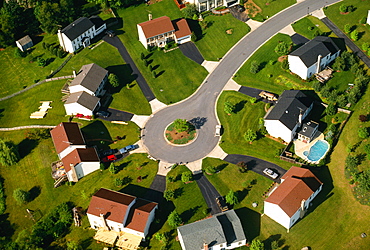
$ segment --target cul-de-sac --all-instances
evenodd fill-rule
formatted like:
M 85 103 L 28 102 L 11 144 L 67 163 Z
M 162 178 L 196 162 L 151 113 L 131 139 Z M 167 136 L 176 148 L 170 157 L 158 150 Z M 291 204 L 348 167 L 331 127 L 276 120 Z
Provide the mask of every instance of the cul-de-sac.
M 370 243 L 370 0 L 0 0 L 0 250 L 224 250 L 229 249 L 276 250 L 369 250 Z

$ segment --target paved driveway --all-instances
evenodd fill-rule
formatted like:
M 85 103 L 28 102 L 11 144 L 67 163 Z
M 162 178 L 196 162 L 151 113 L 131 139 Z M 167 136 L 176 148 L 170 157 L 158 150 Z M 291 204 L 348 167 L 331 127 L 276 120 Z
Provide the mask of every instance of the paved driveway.
M 216 202 L 216 198 L 220 196 L 221 196 L 215 188 L 208 180 L 203 174 L 196 174 L 198 175 L 194 175 L 194 179 L 195 179 L 199 187 L 209 209 L 210 207 L 212 216 L 214 214 L 221 213 L 221 211 L 219 207 Z
M 267 103 L 275 103 L 274 101 L 270 101 L 264 98 L 261 98 L 259 95 L 260 92 L 264 90 L 249 87 L 243 86 L 237 91 L 241 93 L 257 99 L 257 101 L 261 101 Z M 270 91 L 269 93 L 271 93 Z
M 202 55 L 196 46 L 193 42 L 189 42 L 179 45 L 179 47 L 183 54 L 190 59 L 201 65 L 203 63 L 204 59 Z
M 257 158 L 249 156 L 243 155 L 234 154 L 230 154 L 223 160 L 225 161 L 233 164 L 237 164 L 239 162 L 246 162 L 248 166 L 248 169 L 263 176 L 272 180 L 279 183 L 281 182 L 281 176 L 283 176 L 287 171 L 279 166 L 273 163 Z M 279 177 L 275 180 L 271 178 L 264 174 L 263 175 L 263 171 L 265 168 L 269 168 L 273 170 L 279 174 Z
M 131 120 L 133 116 L 133 114 L 131 113 L 119 110 L 110 108 L 108 108 L 107 111 L 111 113 L 109 117 L 105 118 L 101 117 L 99 117 L 99 119 L 109 121 L 122 121 L 126 122 Z
M 144 197 L 145 199 L 159 203 L 163 200 L 163 192 L 165 191 L 166 187 L 166 177 L 161 175 L 156 175 L 150 187 Z

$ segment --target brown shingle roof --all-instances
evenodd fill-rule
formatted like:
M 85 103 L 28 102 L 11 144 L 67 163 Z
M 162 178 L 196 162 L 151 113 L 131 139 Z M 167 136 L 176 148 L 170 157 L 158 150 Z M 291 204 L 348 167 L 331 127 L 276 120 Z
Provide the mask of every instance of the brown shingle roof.
M 179 38 L 191 35 L 191 31 L 186 20 L 187 19 L 177 19 L 172 21 L 173 25 L 175 28 L 175 35 L 178 40 Z
M 147 38 L 153 37 L 157 35 L 172 31 L 176 31 L 175 30 L 169 17 L 165 16 L 163 16 L 158 18 L 141 23 L 137 25 L 141 26 L 145 36 Z
M 282 178 L 283 182 L 278 186 L 278 188 L 264 201 L 279 205 L 284 212 L 290 217 L 294 215 L 297 211 L 301 205 L 302 199 L 306 200 L 323 184 L 310 170 L 296 167 L 291 167 Z
M 82 162 L 100 162 L 99 158 L 96 152 L 95 148 L 77 148 L 72 151 L 62 159 L 63 164 L 66 171 L 67 172 L 71 170 L 71 164 L 74 166 Z
M 127 210 L 128 206 L 135 200 L 135 197 L 125 194 L 110 190 L 102 188 L 95 193 L 92 197 L 87 213 L 97 216 L 101 216 L 99 215 L 104 213 L 105 219 L 120 223 L 123 223 Z
M 69 146 L 72 145 L 85 145 L 85 142 L 77 123 L 69 122 L 62 122 L 53 129 L 50 131 L 54 145 L 58 154 L 60 153 Z
M 131 210 L 128 217 L 125 228 L 126 227 L 140 232 L 144 232 L 150 213 L 157 205 L 157 203 L 153 202 L 152 202 L 138 198 L 135 204 Z

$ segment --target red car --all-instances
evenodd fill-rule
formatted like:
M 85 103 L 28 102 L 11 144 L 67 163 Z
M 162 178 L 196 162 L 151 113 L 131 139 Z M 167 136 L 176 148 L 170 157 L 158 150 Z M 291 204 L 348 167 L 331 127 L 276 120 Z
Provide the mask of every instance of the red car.
M 109 155 L 105 157 L 102 159 L 102 162 L 112 162 L 118 159 L 115 155 Z

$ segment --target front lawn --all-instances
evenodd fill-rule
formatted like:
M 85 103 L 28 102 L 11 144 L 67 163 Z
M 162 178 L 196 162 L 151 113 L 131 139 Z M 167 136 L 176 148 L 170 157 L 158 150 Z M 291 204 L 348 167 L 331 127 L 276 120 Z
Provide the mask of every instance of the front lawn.
M 259 6 L 261 10 L 262 11 L 258 11 L 258 15 L 257 16 L 252 19 L 254 19 L 258 21 L 262 21 L 269 18 L 288 7 L 296 3 L 296 1 L 294 0 L 285 0 L 271 1 L 267 1 L 271 3 L 269 3 L 268 4 L 266 0 L 253 0 L 253 2 Z M 246 1 L 247 3 L 250 1 Z
M 325 34 L 325 36 L 329 36 L 331 34 L 331 30 L 317 18 L 313 16 L 307 16 L 292 24 L 294 31 L 304 36 L 309 39 L 312 39 L 320 34 Z
M 287 89 L 306 89 L 310 88 L 310 84 L 308 84 L 297 76 L 292 75 L 281 68 L 281 62 L 278 62 L 279 55 L 273 51 L 279 42 L 285 42 L 289 44 L 292 42 L 288 35 L 281 34 L 277 34 L 268 41 L 253 54 L 244 64 L 236 74 L 234 80 L 241 85 L 258 88 L 280 94 Z M 251 62 L 256 61 L 259 65 L 259 72 L 255 74 L 251 73 Z
M 211 15 L 204 18 L 204 22 L 210 23 L 210 27 L 205 30 L 201 39 L 195 42 L 195 43 L 202 54 L 205 60 L 213 61 L 217 61 L 221 58 L 243 37 L 247 34 L 250 30 L 249 26 L 233 17 L 231 14 L 220 16 L 215 16 Z

